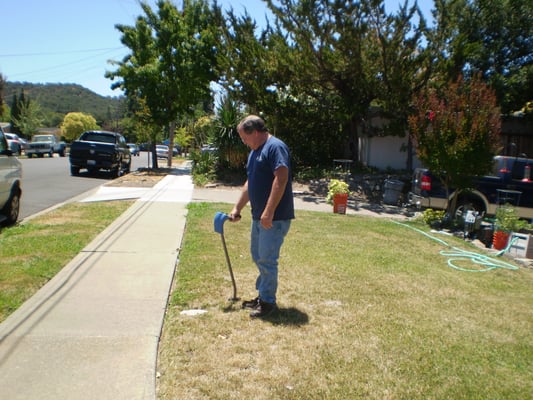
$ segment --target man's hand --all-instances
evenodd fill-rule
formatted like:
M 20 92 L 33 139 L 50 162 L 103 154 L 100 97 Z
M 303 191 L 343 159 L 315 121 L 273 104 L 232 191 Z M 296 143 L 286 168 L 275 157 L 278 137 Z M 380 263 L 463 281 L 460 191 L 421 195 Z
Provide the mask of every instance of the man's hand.
M 263 228 L 267 229 L 271 229 L 273 225 L 272 220 L 273 222 L 273 217 L 265 212 L 261 215 L 260 223 Z
M 241 220 L 241 216 L 240 213 L 233 212 L 229 214 L 229 220 L 232 222 L 237 222 Z

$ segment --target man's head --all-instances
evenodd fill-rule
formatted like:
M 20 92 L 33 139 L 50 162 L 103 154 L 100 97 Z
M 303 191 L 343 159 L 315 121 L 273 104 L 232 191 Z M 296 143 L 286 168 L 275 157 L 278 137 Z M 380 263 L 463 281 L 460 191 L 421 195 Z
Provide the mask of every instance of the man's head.
M 244 144 L 245 144 L 252 149 L 255 150 L 261 146 L 268 138 L 269 133 L 267 128 L 263 119 L 258 116 L 254 115 L 249 115 L 242 120 L 237 127 L 237 130 Z

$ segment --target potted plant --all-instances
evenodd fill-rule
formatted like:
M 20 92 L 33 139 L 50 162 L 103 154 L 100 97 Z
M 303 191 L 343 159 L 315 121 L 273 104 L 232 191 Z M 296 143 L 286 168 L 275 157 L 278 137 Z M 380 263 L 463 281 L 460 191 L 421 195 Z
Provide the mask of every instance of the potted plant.
M 326 200 L 329 204 L 333 204 L 334 208 L 333 211 L 334 213 L 345 214 L 346 212 L 348 196 L 350 192 L 348 183 L 344 181 L 337 179 L 332 179 L 328 185 L 328 191 L 327 195 Z
M 517 215 L 515 208 L 509 204 L 505 204 L 496 210 L 495 221 L 495 229 L 493 237 L 493 249 L 500 250 L 504 249 L 507 245 L 511 232 L 517 232 L 524 228 L 529 224 L 525 221 L 520 219 Z

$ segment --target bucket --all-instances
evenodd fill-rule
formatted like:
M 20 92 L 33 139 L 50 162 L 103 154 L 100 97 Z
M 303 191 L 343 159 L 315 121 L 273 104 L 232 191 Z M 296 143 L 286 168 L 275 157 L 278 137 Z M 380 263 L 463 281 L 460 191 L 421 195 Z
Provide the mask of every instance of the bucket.
M 497 250 L 503 250 L 507 245 L 510 234 L 508 232 L 500 231 L 495 231 L 493 236 L 493 240 L 492 245 L 493 243 L 493 248 Z
M 346 213 L 348 197 L 348 194 L 335 194 L 333 198 L 333 212 L 336 213 L 340 214 L 344 214 Z
M 398 205 L 400 200 L 403 189 L 404 183 L 398 180 L 386 180 L 384 187 L 384 192 L 383 203 L 391 205 Z

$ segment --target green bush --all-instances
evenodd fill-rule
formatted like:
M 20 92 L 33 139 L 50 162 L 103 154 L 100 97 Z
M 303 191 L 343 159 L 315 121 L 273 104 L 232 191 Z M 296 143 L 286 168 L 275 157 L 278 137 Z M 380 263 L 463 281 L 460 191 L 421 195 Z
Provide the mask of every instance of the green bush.
M 431 226 L 433 226 L 437 224 L 441 224 L 443 222 L 445 215 L 445 211 L 443 210 L 436 210 L 429 208 L 423 212 L 423 221 L 427 224 Z

